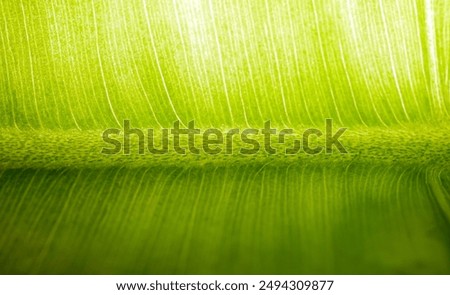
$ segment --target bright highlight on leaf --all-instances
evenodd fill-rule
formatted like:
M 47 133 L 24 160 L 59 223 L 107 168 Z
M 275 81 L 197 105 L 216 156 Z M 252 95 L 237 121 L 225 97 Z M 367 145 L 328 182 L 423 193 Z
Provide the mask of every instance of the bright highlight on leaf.
M 367 1 L 333 0 L 244 0 L 173 0 L 82 0 L 0 1 L 0 230 L 0 274 L 38 273 L 201 274 L 368 273 L 417 273 L 450 274 L 450 182 L 449 178 L 450 46 L 450 0 L 371 0 Z M 170 129 L 176 120 L 186 125 L 193 120 L 200 129 L 260 128 L 268 119 L 276 129 L 322 128 L 326 118 L 332 118 L 337 126 L 349 128 L 341 140 L 348 154 L 255 154 L 181 155 L 171 150 L 166 155 L 138 154 L 103 155 L 102 131 L 109 128 L 122 129 L 126 119 L 136 128 Z M 235 151 L 246 143 L 237 138 Z M 136 151 L 137 143 L 134 137 L 132 150 Z

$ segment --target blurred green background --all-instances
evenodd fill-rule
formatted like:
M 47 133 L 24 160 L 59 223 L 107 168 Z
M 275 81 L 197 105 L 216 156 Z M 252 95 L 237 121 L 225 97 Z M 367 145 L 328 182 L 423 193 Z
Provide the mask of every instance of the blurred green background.
M 223 1 L 189 0 L 47 0 L 1 0 L 0 9 L 0 274 L 398 274 L 450 274 L 450 223 L 449 138 L 450 82 L 450 0 L 305 0 L 227 0 Z M 122 126 L 123 120 L 130 119 L 134 127 L 152 128 L 171 127 L 175 119 L 185 123 L 194 119 L 198 128 L 261 128 L 267 119 L 277 128 L 323 127 L 325 118 L 332 118 L 337 126 L 348 127 L 348 155 L 286 157 L 282 155 L 201 159 L 169 153 L 166 158 L 147 155 L 106 157 L 100 154 L 102 129 Z

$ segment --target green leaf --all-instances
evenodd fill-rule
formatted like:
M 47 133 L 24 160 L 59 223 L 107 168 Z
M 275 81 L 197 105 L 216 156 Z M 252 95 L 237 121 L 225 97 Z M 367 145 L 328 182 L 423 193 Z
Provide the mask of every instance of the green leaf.
M 410 274 L 450 274 L 450 155 L 449 119 L 450 102 L 450 0 L 372 0 L 364 1 L 324 0 L 202 1 L 50 0 L 46 1 L 4 0 L 0 2 L 0 217 L 0 274 Z M 171 128 L 176 120 L 185 125 L 193 119 L 199 129 L 216 128 L 224 132 L 234 128 L 262 128 L 268 119 L 277 130 L 289 128 L 299 132 L 312 127 L 324 130 L 325 118 L 332 118 L 335 126 L 348 128 L 341 141 L 348 153 L 295 154 L 268 154 L 263 150 L 251 156 L 238 153 L 246 143 L 237 138 L 231 154 L 178 154 L 172 149 L 165 155 L 137 154 L 138 144 L 134 137 L 130 154 L 105 155 L 100 152 L 106 146 L 101 133 L 110 127 L 122 130 L 127 119 L 134 128 L 155 129 L 158 139 L 162 128 Z M 262 134 L 254 137 L 263 143 Z M 294 143 L 291 137 L 283 146 Z

